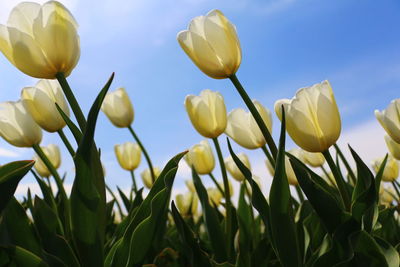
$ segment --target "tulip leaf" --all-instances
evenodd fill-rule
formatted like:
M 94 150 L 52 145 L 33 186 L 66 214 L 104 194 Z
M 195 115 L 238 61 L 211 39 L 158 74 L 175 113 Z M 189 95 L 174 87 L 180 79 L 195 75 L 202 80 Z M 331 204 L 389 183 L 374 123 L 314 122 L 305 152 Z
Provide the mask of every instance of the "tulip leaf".
M 188 260 L 190 266 L 197 267 L 203 267 L 212 266 L 208 257 L 205 252 L 202 251 L 197 240 L 195 239 L 193 231 L 189 227 L 183 219 L 179 213 L 173 201 L 172 200 L 171 207 L 172 213 L 174 221 L 176 225 L 179 236 L 182 243 L 183 254 Z
M 228 260 L 227 256 L 226 245 L 226 238 L 224 232 L 223 233 L 215 208 L 211 207 L 207 191 L 202 183 L 200 178 L 192 166 L 192 176 L 194 185 L 202 207 L 203 212 L 203 216 L 209 240 L 210 240 L 211 246 L 215 256 L 215 261 L 219 263 L 224 262 Z
M 291 200 L 291 197 L 288 180 L 286 176 L 285 165 L 285 113 L 282 106 L 282 120 L 279 144 L 274 175 L 269 195 L 270 205 L 271 232 L 277 255 L 280 261 L 283 266 L 300 266 L 302 261 L 301 258 L 301 253 L 299 248 L 295 226 Z
M 252 233 L 253 227 L 252 223 L 253 217 L 251 211 L 252 207 L 246 202 L 245 198 L 246 184 L 242 183 L 241 185 L 237 213 L 237 219 L 239 227 L 239 240 L 238 245 L 239 245 L 238 249 L 239 251 L 238 255 L 237 260 L 238 261 L 237 266 L 250 266 L 250 253 L 252 250 L 252 243 L 253 237 Z
M 109 80 L 100 92 L 93 104 L 89 112 L 87 124 L 75 155 L 74 160 L 76 170 L 76 174 L 71 193 L 71 204 L 72 230 L 74 239 L 82 264 L 86 266 L 101 266 L 103 263 L 103 247 L 106 221 L 105 214 L 106 205 L 104 176 L 99 154 L 93 139 L 97 119 L 101 105 L 115 75 L 111 75 Z
M 13 246 L 0 246 L 0 265 L 3 266 L 23 266 L 38 267 L 42 267 L 49 266 L 41 258 L 29 251 L 21 247 L 11 245 Z
M 19 182 L 33 166 L 35 162 L 31 160 L 25 161 L 17 161 L 6 164 L 0 167 L 0 213 L 6 206 L 8 202 L 14 194 Z
M 379 245 L 380 249 L 384 256 L 388 265 L 388 267 L 396 267 L 400 266 L 400 258 L 399 254 L 394 247 L 389 244 L 388 242 L 381 238 L 377 236 L 374 237 L 376 243 Z
M 319 184 L 314 181 L 315 177 L 320 177 L 312 171 L 304 164 L 299 160 L 292 155 L 288 154 L 292 166 L 298 180 L 299 184 L 316 212 L 321 219 L 324 225 L 329 233 L 333 233 L 335 230 L 349 215 L 344 213 L 344 212 L 337 202 L 335 198 L 330 194 Z
M 59 113 L 65 122 L 67 126 L 70 130 L 74 137 L 78 145 L 80 143 L 83 135 L 79 128 L 75 125 L 69 117 L 69 116 L 65 114 L 65 113 L 57 103 L 55 103 L 57 109 Z
M 171 188 L 174 180 L 179 162 L 186 153 L 186 151 L 177 155 L 168 162 L 154 183 L 147 196 L 140 205 L 140 206 L 130 212 L 135 214 L 133 215 L 128 214 L 127 220 L 129 220 L 122 238 L 113 245 L 112 251 L 115 251 L 113 255 L 107 256 L 107 258 L 110 258 L 111 266 L 117 266 L 115 267 L 123 266 L 127 263 L 131 250 L 131 239 L 135 230 L 141 222 L 145 219 L 150 215 L 151 203 L 153 199 L 160 192 L 167 187 Z M 174 170 L 171 172 L 169 171 Z
M 128 198 L 118 186 L 117 189 L 119 193 L 123 203 L 124 203 L 125 209 L 126 207 L 127 212 L 129 212 L 131 208 L 131 204 L 129 199 Z

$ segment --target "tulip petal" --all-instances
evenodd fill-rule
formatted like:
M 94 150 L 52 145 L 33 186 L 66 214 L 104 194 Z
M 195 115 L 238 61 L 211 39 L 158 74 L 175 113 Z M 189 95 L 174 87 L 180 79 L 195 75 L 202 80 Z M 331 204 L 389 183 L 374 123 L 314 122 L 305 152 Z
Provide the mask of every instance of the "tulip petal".
M 12 9 L 8 19 L 7 24 L 10 27 L 16 28 L 18 30 L 33 37 L 32 25 L 34 20 L 37 16 L 41 9 L 41 5 L 37 3 L 29 2 L 22 2 Z
M 6 26 L 2 25 L 0 25 L 0 50 L 9 61 L 14 65 L 15 65 L 13 57 L 13 53 L 10 41 L 9 36 L 8 28 Z

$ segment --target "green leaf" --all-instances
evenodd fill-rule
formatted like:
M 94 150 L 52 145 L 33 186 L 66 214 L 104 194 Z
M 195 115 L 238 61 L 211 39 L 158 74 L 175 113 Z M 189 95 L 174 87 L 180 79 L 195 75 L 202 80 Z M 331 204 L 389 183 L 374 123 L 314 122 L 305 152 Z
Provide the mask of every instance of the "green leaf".
M 270 214 L 272 235 L 278 258 L 283 266 L 300 266 L 302 262 L 300 249 L 299 246 L 294 221 L 293 211 L 291 207 L 291 197 L 288 180 L 287 180 L 285 168 L 285 113 L 282 106 L 282 121 L 278 152 L 276 162 L 275 172 L 272 183 L 269 196 L 270 204 Z
M 57 109 L 59 113 L 65 122 L 68 128 L 69 128 L 75 139 L 77 144 L 79 144 L 80 143 L 83 136 L 83 135 L 79 128 L 70 120 L 69 116 L 64 113 L 64 112 L 56 102 L 55 104 Z
M 238 204 L 237 217 L 239 228 L 238 235 L 239 233 L 239 245 L 238 249 L 239 251 L 237 261 L 238 261 L 236 266 L 250 266 L 251 256 L 250 254 L 252 250 L 253 231 L 253 227 L 252 223 L 253 217 L 251 211 L 252 207 L 246 202 L 245 197 L 245 188 L 246 184 L 242 183 L 241 185 Z
M 195 239 L 193 231 L 189 227 L 185 222 L 179 213 L 173 201 L 171 205 L 173 218 L 181 241 L 184 245 L 182 247 L 184 251 L 183 255 L 189 262 L 190 266 L 197 267 L 208 267 L 206 266 L 212 267 L 209 259 L 205 252 L 202 251 L 197 240 Z
M 202 207 L 204 220 L 211 246 L 214 253 L 216 262 L 222 263 L 228 260 L 225 242 L 226 242 L 226 238 L 221 228 L 216 211 L 211 207 L 206 189 L 202 183 L 200 178 L 192 166 L 192 174 L 194 185 Z
M 128 198 L 118 186 L 117 189 L 123 202 L 125 207 L 127 211 L 128 212 L 129 212 L 131 208 L 131 204 L 129 199 Z
M 1 266 L 22 266 L 37 267 L 41 267 L 48 266 L 41 258 L 27 250 L 21 247 L 17 246 L 0 246 L 0 262 Z
M 0 213 L 6 206 L 8 202 L 14 194 L 19 182 L 33 166 L 35 162 L 32 160 L 25 161 L 17 161 L 6 164 L 0 167 Z
M 399 254 L 394 247 L 389 244 L 388 242 L 383 239 L 379 237 L 375 236 L 374 238 L 376 242 L 379 246 L 386 260 L 388 267 L 396 267 L 400 266 L 400 261 Z

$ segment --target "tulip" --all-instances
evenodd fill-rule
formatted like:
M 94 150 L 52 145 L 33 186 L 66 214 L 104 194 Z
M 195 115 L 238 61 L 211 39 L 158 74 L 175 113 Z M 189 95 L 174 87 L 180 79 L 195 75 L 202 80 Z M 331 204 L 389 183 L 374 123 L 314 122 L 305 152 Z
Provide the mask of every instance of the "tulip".
M 195 129 L 203 136 L 209 138 L 215 138 L 222 134 L 225 130 L 227 125 L 227 118 L 226 109 L 223 97 L 220 93 L 216 92 L 206 89 L 201 92 L 199 96 L 192 95 L 188 95 L 185 99 L 185 106 L 190 119 Z
M 149 170 L 148 168 L 143 171 L 142 170 L 141 176 L 143 183 L 148 189 L 152 189 L 151 188 L 153 184 L 152 177 L 150 172 L 150 168 Z M 157 167 L 153 167 L 153 171 L 155 175 L 156 180 L 162 171 Z
M 59 83 L 55 80 L 43 80 L 38 81 L 35 87 L 26 87 L 22 90 L 21 95 L 22 102 L 34 120 L 40 127 L 49 132 L 55 132 L 62 129 L 66 124 L 56 107 L 56 102 L 66 115 L 69 116 L 69 108 Z
M 189 166 L 193 166 L 197 173 L 202 175 L 205 174 L 210 174 L 214 168 L 215 166 L 215 162 L 213 153 L 211 147 L 208 142 L 207 140 L 204 140 L 190 148 L 185 158 Z
M 0 50 L 11 63 L 21 71 L 26 74 L 35 78 L 54 79 L 57 73 L 64 73 L 65 77 L 70 74 L 78 62 L 80 55 L 80 41 L 77 32 L 78 25 L 71 13 L 60 3 L 56 1 L 49 1 L 42 5 L 36 3 L 24 2 L 17 5 L 11 12 L 8 19 L 7 25 L 0 25 Z
M 400 99 L 394 99 L 396 100 L 392 100 L 388 107 L 384 110 L 380 111 L 379 110 L 375 110 L 375 115 L 377 119 L 381 125 L 387 133 L 396 143 L 400 143 L 400 116 L 398 111 L 400 108 Z
M 185 180 L 186 187 L 188 188 L 190 192 L 195 193 L 196 193 L 196 189 L 192 180 Z
M 316 168 L 316 167 L 320 167 L 324 165 L 325 161 L 325 159 L 322 153 L 314 153 L 303 150 L 301 152 L 301 159 L 304 163 Z
M 212 10 L 205 16 L 200 16 L 193 19 L 190 23 L 188 29 L 178 33 L 177 38 L 180 45 L 185 52 L 191 59 L 196 66 L 204 73 L 212 78 L 219 79 L 227 78 L 236 73 L 241 63 L 241 49 L 235 26 L 225 17 L 221 11 L 217 10 Z
M 287 99 L 278 100 L 275 104 L 275 110 L 280 120 L 281 118 L 281 107 L 283 104 L 285 110 L 287 131 L 296 144 L 308 152 L 325 152 L 332 145 L 336 142 L 339 137 L 341 130 L 341 121 L 340 116 L 333 93 L 332 89 L 328 80 L 316 85 L 310 87 L 302 88 L 298 90 L 295 97 L 291 100 Z
M 19 147 L 32 147 L 32 146 L 40 143 L 42 138 L 42 132 L 39 126 L 35 122 L 31 116 L 27 111 L 21 101 L 13 102 L 9 101 L 9 102 L 0 103 L 0 134 L 6 141 L 12 145 Z
M 400 144 L 394 141 L 389 135 L 385 135 L 384 138 L 387 146 L 390 153 L 395 159 L 400 160 Z
M 61 156 L 60 151 L 58 146 L 53 144 L 49 145 L 41 148 L 48 159 L 55 169 L 58 169 L 61 163 Z M 44 163 L 37 154 L 32 158 L 36 161 L 34 166 L 39 175 L 43 177 L 48 177 L 52 174 L 50 172 Z
M 237 143 L 243 147 L 250 149 L 254 149 L 259 148 L 265 145 L 266 141 L 263 135 L 252 114 L 240 108 L 231 111 L 228 115 L 228 121 L 225 133 L 230 137 Z M 271 112 L 263 106 L 257 101 L 254 100 L 253 102 L 269 131 L 270 133 L 272 130 L 272 121 Z
M 382 186 L 381 185 L 379 192 L 379 199 L 382 204 L 386 206 L 390 206 L 390 205 L 394 199 L 395 193 L 393 187 L 385 188 Z
M 124 143 L 119 145 L 115 145 L 114 148 L 115 153 L 118 161 L 121 167 L 126 170 L 131 171 L 135 170 L 139 165 L 141 160 L 141 150 L 138 144 L 130 142 L 126 142 Z
M 225 159 L 224 163 L 225 161 L 226 168 L 230 174 L 233 178 L 240 182 L 244 180 L 246 178 L 245 177 L 236 164 L 231 156 L 230 156 L 226 158 Z M 251 166 L 248 158 L 246 154 L 242 153 L 237 154 L 238 157 L 245 166 L 249 169 L 251 168 Z
M 382 180 L 387 182 L 391 182 L 397 179 L 397 178 L 399 174 L 399 165 L 397 161 L 397 160 L 390 156 L 389 156 L 386 163 L 382 176 Z M 372 162 L 372 166 L 373 168 L 376 173 L 378 172 L 383 162 L 383 158 L 381 159 L 377 159 Z
M 198 205 L 198 198 L 196 194 L 189 191 L 185 194 L 177 194 L 175 198 L 176 204 L 179 211 L 182 216 L 185 217 L 191 215 L 193 215 L 197 213 Z
M 286 174 L 288 181 L 289 184 L 294 186 L 298 185 L 297 177 L 296 176 L 290 162 L 289 157 L 285 155 L 285 168 Z M 274 176 L 275 174 L 275 170 L 271 164 L 270 161 L 266 160 L 266 165 L 269 172 L 271 176 Z M 298 158 L 301 160 L 301 154 L 300 150 L 296 149 L 293 149 L 288 151 L 289 153 Z
M 132 104 L 126 91 L 124 88 L 118 88 L 116 91 L 107 93 L 107 94 L 104 100 L 101 108 L 113 125 L 117 127 L 122 128 L 128 127 L 132 124 L 134 117 L 134 112 Z
M 223 196 L 221 192 L 216 188 L 209 188 L 208 187 L 207 192 L 209 199 L 210 204 L 215 206 L 219 206 L 221 202 Z

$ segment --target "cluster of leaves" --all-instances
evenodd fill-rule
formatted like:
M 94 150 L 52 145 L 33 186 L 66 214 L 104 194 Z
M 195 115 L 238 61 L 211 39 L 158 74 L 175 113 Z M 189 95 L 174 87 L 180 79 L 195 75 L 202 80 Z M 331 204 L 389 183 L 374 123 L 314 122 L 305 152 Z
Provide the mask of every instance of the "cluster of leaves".
M 65 116 L 64 117 L 78 145 L 74 160 L 76 168 L 76 174 L 70 198 L 63 193 L 60 187 L 56 196 L 42 178 L 35 177 L 42 191 L 43 199 L 29 193 L 22 203 L 18 201 L 13 196 L 19 182 L 32 166 L 34 161 L 21 161 L 11 163 L 0 167 L 0 266 L 7 266 L 205 266 L 380 266 L 397 267 L 400 263 L 399 258 L 400 230 L 396 207 L 387 208 L 379 205 L 379 189 L 383 168 L 374 176 L 356 153 L 350 148 L 357 167 L 357 181 L 355 185 L 346 184 L 346 188 L 351 196 L 351 207 L 345 207 L 337 190 L 292 155 L 288 155 L 301 187 L 308 199 L 300 203 L 291 196 L 285 170 L 285 124 L 283 120 L 274 176 L 268 201 L 252 178 L 252 174 L 235 154 L 228 140 L 228 144 L 231 155 L 251 186 L 251 190 L 242 184 L 237 205 L 231 208 L 230 232 L 224 231 L 227 220 L 220 208 L 212 204 L 199 176 L 193 171 L 193 182 L 202 207 L 202 216 L 195 220 L 193 216 L 182 216 L 170 198 L 178 164 L 184 153 L 179 154 L 169 161 L 145 198 L 141 190 L 131 199 L 119 191 L 127 212 L 117 224 L 115 216 L 114 206 L 117 200 L 106 202 L 104 178 L 100 161 L 100 154 L 93 139 L 98 112 L 112 80 L 112 76 L 95 101 L 89 113 L 85 128 L 79 128 Z

